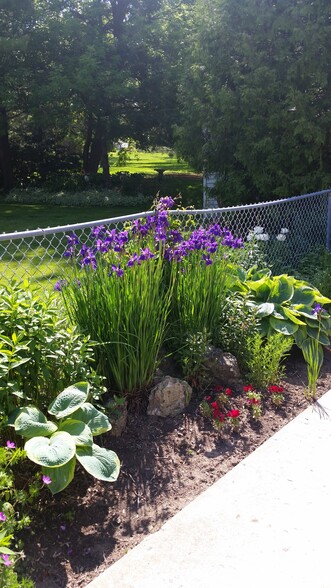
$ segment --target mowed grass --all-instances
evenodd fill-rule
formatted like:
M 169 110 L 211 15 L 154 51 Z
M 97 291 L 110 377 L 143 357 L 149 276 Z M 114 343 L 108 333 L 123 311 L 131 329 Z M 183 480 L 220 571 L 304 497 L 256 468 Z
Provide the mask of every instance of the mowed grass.
M 62 269 L 68 262 L 63 256 L 67 241 L 63 232 L 45 237 L 38 237 L 0 241 L 0 281 L 4 282 L 14 278 L 23 279 L 28 279 L 32 287 L 53 288 L 54 283 L 61 274 Z M 141 205 L 137 207 L 70 207 L 39 205 L 0 204 L 0 233 L 4 233 L 65 225 L 105 219 L 141 212 Z
M 175 154 L 171 153 L 136 151 L 138 152 L 129 153 L 129 157 L 125 165 L 118 166 L 118 152 L 111 152 L 110 157 L 111 173 L 124 172 L 148 174 L 157 175 L 157 169 L 161 169 L 165 170 L 165 173 L 176 173 L 195 174 L 194 170 L 190 167 L 188 163 L 182 160 L 178 160 Z
M 32 287 L 52 288 L 56 280 L 61 276 L 62 270 L 68 262 L 63 256 L 67 241 L 64 233 L 47 236 L 8 241 L 0 241 L 0 281 L 6 281 L 13 278 L 28 279 Z M 163 195 L 177 196 L 180 192 L 182 196 L 182 204 L 186 206 L 194 204 L 197 209 L 202 207 L 202 183 L 200 174 L 195 174 L 188 164 L 182 160 L 178 161 L 176 155 L 159 152 L 136 152 L 129 155 L 129 159 L 125 166 L 117 166 L 118 152 L 110 154 L 111 168 L 111 173 L 124 172 L 137 173 L 149 175 L 150 196 Z M 144 211 L 142 205 L 126 207 L 96 206 L 66 206 L 39 204 L 29 205 L 0 203 L 0 233 L 7 233 L 86 222 L 111 218 L 136 213 Z M 159 182 L 156 169 L 165 169 L 165 179 Z

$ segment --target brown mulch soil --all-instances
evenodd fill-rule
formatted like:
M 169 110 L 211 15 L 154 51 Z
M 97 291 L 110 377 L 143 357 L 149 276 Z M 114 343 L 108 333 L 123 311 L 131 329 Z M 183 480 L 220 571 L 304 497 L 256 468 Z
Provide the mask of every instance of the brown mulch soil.
M 93 480 L 90 476 L 78 471 L 74 481 L 65 491 L 53 497 L 45 490 L 32 519 L 31 527 L 24 534 L 27 573 L 34 579 L 37 588 L 84 587 L 95 577 L 136 545 L 147 535 L 156 531 L 170 518 L 209 486 L 219 479 L 273 434 L 308 406 L 304 393 L 306 382 L 306 369 L 299 353 L 293 353 L 287 363 L 287 376 L 285 381 L 286 401 L 282 407 L 275 408 L 268 398 L 265 403 L 265 413 L 260 422 L 255 422 L 248 416 L 244 417 L 240 432 L 229 435 L 217 433 L 200 413 L 198 400 L 192 401 L 185 413 L 173 419 L 167 418 L 147 417 L 144 411 L 136 409 L 130 411 L 126 430 L 120 438 L 113 438 L 108 435 L 103 438 L 104 446 L 115 450 L 119 456 L 122 464 L 119 479 L 115 484 L 109 484 Z M 326 350 L 325 360 L 318 386 L 318 397 L 331 388 L 331 350 Z M 241 408 L 244 402 L 239 395 L 235 400 L 236 407 Z

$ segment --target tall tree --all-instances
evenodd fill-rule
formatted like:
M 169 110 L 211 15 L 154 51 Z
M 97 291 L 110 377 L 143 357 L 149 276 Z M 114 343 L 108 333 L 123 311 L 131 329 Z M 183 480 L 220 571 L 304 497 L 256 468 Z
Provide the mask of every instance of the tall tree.
M 178 142 L 182 153 L 196 165 L 220 173 L 220 196 L 224 203 L 236 200 L 268 199 L 327 187 L 331 180 L 331 62 L 330 13 L 328 0 L 280 0 L 274 3 L 267 0 L 199 0 L 194 41 L 182 90 L 183 121 L 178 131 Z

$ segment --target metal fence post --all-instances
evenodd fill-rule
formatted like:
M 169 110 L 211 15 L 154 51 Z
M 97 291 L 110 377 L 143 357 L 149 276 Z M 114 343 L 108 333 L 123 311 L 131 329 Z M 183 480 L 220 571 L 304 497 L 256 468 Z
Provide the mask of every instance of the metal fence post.
M 326 248 L 330 253 L 331 247 L 331 192 L 329 192 L 328 197 L 327 219 L 327 225 L 326 244 Z

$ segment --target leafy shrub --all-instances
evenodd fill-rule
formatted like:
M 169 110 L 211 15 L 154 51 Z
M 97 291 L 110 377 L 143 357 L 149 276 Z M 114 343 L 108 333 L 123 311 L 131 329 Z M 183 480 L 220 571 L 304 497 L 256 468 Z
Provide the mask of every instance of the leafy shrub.
M 69 485 L 73 478 L 77 459 L 84 468 L 92 475 L 98 479 L 110 482 L 116 481 L 119 473 L 119 461 L 117 456 L 113 451 L 100 447 L 93 442 L 93 437 L 109 431 L 111 426 L 106 416 L 89 403 L 89 383 L 83 382 L 71 386 L 62 391 L 48 407 L 48 412 L 56 418 L 58 422 L 49 421 L 37 407 L 29 406 L 16 410 L 10 417 L 10 422 L 14 427 L 16 433 L 21 435 L 27 440 L 24 447 L 28 458 L 33 462 L 42 466 L 43 479 L 53 494 L 60 492 Z
M 248 374 L 249 380 L 253 385 L 260 390 L 266 390 L 272 384 L 280 382 L 285 372 L 285 368 L 282 364 L 282 362 L 289 352 L 293 344 L 293 338 L 284 336 L 280 333 L 273 333 L 268 338 L 262 337 L 261 333 L 256 333 L 252 336 L 248 337 L 246 344 L 247 348 L 247 354 L 245 363 Z
M 271 276 L 271 271 L 266 269 L 257 271 L 255 267 L 247 272 L 241 272 L 241 278 L 235 286 L 237 290 L 250 299 L 249 304 L 261 320 L 260 325 L 260 331 L 263 336 L 270 337 L 274 332 L 289 336 L 293 336 L 296 344 L 301 349 L 307 365 L 308 375 L 308 395 L 314 397 L 316 392 L 316 383 L 323 361 L 323 352 L 322 345 L 329 345 L 329 337 L 331 333 L 331 317 L 320 305 L 325 304 L 330 304 L 331 300 L 322 295 L 318 290 L 306 282 L 285 274 L 278 276 Z
M 0 288 L 0 413 L 4 418 L 15 408 L 31 402 L 41 409 L 45 408 L 53 397 L 73 379 L 88 379 L 93 384 L 95 392 L 101 388 L 102 379 L 92 370 L 94 360 L 93 351 L 89 338 L 80 334 L 77 327 L 69 326 L 55 294 L 31 292 L 27 281 L 20 283 L 15 281 Z
M 126 207 L 140 205 L 143 207 L 149 206 L 154 198 L 149 195 L 145 196 L 137 193 L 135 196 L 122 195 L 120 191 L 106 189 L 98 190 L 90 188 L 84 191 L 80 190 L 71 192 L 60 191 L 52 193 L 46 191 L 42 189 L 28 190 L 16 190 L 12 191 L 6 196 L 5 201 L 9 203 L 35 204 L 61 205 L 66 206 L 119 206 Z
M 245 369 L 245 363 L 248 353 L 248 344 L 249 338 L 257 332 L 259 327 L 259 321 L 254 310 L 248 302 L 247 297 L 238 295 L 238 293 L 227 292 L 227 296 L 222 306 L 219 326 L 219 330 L 217 334 L 215 344 L 224 351 L 230 352 L 236 357 L 241 368 Z

